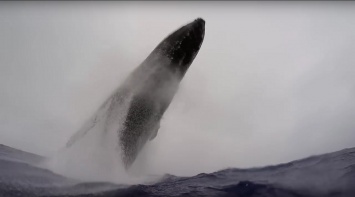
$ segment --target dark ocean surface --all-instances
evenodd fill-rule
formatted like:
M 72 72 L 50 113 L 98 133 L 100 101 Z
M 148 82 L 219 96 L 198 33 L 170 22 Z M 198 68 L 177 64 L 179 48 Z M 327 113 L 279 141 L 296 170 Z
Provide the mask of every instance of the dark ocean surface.
M 117 185 L 112 183 L 94 182 L 83 183 L 56 174 L 48 170 L 38 167 L 36 164 L 45 158 L 43 157 L 12 148 L 4 145 L 0 145 L 0 197 L 30 197 L 34 196 L 49 197 L 70 196 L 74 197 L 89 196 L 115 197 L 126 196 L 155 196 L 160 197 L 171 196 L 219 196 L 252 197 L 267 197 L 271 196 L 284 197 L 336 197 L 340 196 L 349 197 L 355 197 L 355 148 L 351 148 L 331 153 L 315 156 L 300 160 L 278 165 L 259 168 L 243 169 L 231 168 L 207 174 L 204 173 L 189 177 L 179 177 L 171 175 L 165 175 L 160 181 L 148 184 L 132 185 Z

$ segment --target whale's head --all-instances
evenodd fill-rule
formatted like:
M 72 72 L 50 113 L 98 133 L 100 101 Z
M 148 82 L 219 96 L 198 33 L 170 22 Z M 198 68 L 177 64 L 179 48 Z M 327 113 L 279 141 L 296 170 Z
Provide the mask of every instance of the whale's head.
M 159 54 L 167 57 L 171 63 L 169 64 L 173 70 L 177 71 L 181 74 L 181 78 L 184 75 L 196 56 L 200 48 L 204 38 L 205 30 L 205 22 L 202 18 L 197 18 L 192 22 L 180 28 L 168 36 L 155 48 L 154 52 L 158 52 Z

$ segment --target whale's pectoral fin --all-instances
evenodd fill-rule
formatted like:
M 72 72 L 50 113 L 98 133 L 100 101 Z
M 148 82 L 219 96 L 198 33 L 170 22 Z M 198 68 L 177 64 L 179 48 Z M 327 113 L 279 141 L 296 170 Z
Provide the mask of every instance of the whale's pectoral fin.
M 94 116 L 93 116 L 85 122 L 81 128 L 73 135 L 71 137 L 67 143 L 66 146 L 67 148 L 73 145 L 74 143 L 82 138 L 91 130 L 101 121 L 105 121 L 104 120 L 106 117 L 105 113 L 106 115 L 108 108 L 109 108 L 112 101 L 112 98 L 109 98 L 98 110 Z
M 149 140 L 151 141 L 152 140 L 157 136 L 158 131 L 160 127 L 160 121 L 159 121 L 152 131 L 152 134 Z
M 69 140 L 66 145 L 67 148 L 71 146 L 77 141 L 87 134 L 89 130 L 93 128 L 96 124 L 98 120 L 98 117 L 95 115 L 90 119 L 86 121 L 86 122 L 81 129 L 76 132 Z

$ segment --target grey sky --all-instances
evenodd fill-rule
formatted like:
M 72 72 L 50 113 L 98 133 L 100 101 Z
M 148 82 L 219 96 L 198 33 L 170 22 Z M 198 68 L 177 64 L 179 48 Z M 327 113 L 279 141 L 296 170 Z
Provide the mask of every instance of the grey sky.
M 164 117 L 157 137 L 148 145 L 146 167 L 153 171 L 161 171 L 178 174 L 188 174 L 213 171 L 227 167 L 248 167 L 280 163 L 312 155 L 355 146 L 355 76 L 355 22 L 354 2 L 223 2 L 108 2 L 104 3 L 94 2 L 55 3 L 43 2 L 0 2 L 0 143 L 45 155 L 49 155 L 63 147 L 69 138 L 98 107 L 131 71 L 141 63 L 160 41 L 177 28 L 199 17 L 206 19 L 205 40 L 197 57 L 184 78 L 179 91 Z

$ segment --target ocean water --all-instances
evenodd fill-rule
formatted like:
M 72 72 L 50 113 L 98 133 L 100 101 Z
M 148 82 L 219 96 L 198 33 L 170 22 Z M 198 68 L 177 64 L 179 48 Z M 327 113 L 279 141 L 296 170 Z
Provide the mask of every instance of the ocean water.
M 38 164 L 45 159 L 41 156 L 15 149 L 4 145 L 0 145 L 0 197 L 30 197 L 34 196 L 49 197 L 72 196 L 70 197 L 98 196 L 107 197 L 134 196 L 138 197 L 151 196 L 161 197 L 166 196 L 224 196 L 247 197 L 266 197 L 270 196 L 285 197 L 327 197 L 334 196 L 355 197 L 355 148 L 351 148 L 331 153 L 309 157 L 307 158 L 283 164 L 258 168 L 244 169 L 230 168 L 207 174 L 203 173 L 189 177 L 180 177 L 167 174 L 153 181 L 139 184 L 127 185 L 129 184 L 117 184 L 106 182 L 84 182 L 56 174 L 49 170 L 41 167 Z

